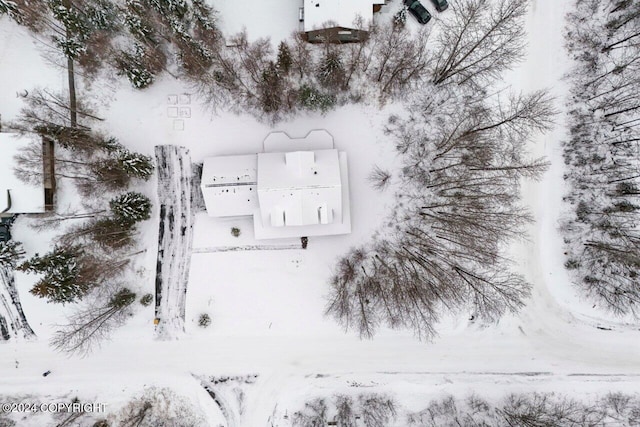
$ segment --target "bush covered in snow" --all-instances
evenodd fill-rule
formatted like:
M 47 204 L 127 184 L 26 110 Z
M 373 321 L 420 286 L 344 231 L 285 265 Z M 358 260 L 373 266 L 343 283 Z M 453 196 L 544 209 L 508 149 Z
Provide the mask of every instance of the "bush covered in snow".
M 140 300 L 140 304 L 146 307 L 150 305 L 153 302 L 154 298 L 152 294 L 148 293 L 148 294 L 143 295 Z
M 613 425 L 623 427 L 630 427 L 640 424 L 640 400 L 637 395 L 628 395 L 620 393 L 610 393 L 591 401 L 572 399 L 565 395 L 552 393 L 508 394 L 496 404 L 477 395 L 471 395 L 464 399 L 459 399 L 451 395 L 432 401 L 424 410 L 407 415 L 407 427 L 442 427 L 475 426 L 514 427 L 547 426 L 579 427 Z
M 640 137 L 640 67 L 640 45 L 637 41 L 640 33 L 640 3 L 633 1 L 605 0 L 576 0 L 576 10 L 569 14 L 566 32 L 566 47 L 575 64 L 570 73 L 571 95 L 569 102 L 569 139 L 564 142 L 564 158 L 567 170 L 564 176 L 570 188 L 564 199 L 570 210 L 562 225 L 567 257 L 565 264 L 582 294 L 586 296 L 596 305 L 614 313 L 640 315 L 640 257 L 639 244 L 640 182 L 638 148 Z
M 109 417 L 110 423 L 115 426 L 158 427 L 184 427 L 205 426 L 206 423 L 201 410 L 185 398 L 166 388 L 151 387 L 146 389 L 142 395 L 133 399 L 118 413 Z
M 388 396 L 381 394 L 368 393 L 359 395 L 354 397 L 340 394 L 335 395 L 330 399 L 318 398 L 306 403 L 304 409 L 295 412 L 292 418 L 292 426 L 297 427 L 310 427 L 331 425 L 344 426 L 358 426 L 360 421 L 363 425 L 369 427 L 383 427 L 393 425 L 397 415 L 396 402 Z
M 202 327 L 203 328 L 207 328 L 211 323 L 211 319 L 208 313 L 202 313 L 198 318 L 198 326 Z

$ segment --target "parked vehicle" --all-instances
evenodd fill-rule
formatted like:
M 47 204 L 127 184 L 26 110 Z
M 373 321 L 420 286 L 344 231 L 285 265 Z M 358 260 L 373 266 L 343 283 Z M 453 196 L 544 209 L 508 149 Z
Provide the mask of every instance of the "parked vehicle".
M 404 4 L 408 7 L 409 12 L 416 18 L 419 23 L 424 24 L 428 23 L 431 18 L 431 15 L 425 7 L 417 0 L 404 0 Z
M 441 12 L 447 9 L 449 5 L 448 4 L 447 0 L 431 0 L 435 7 L 438 12 Z

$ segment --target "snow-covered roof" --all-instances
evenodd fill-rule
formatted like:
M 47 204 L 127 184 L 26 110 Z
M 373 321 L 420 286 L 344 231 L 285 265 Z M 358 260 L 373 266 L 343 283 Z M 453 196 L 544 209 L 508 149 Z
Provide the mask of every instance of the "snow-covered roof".
M 327 150 L 303 151 L 284 153 L 258 153 L 258 175 L 259 191 L 265 191 L 298 188 L 312 188 L 340 186 L 340 179 L 338 155 L 338 150 L 334 149 Z
M 303 138 L 291 138 L 286 132 L 276 131 L 270 133 L 263 142 L 264 152 L 277 152 L 306 151 L 330 149 L 334 149 L 334 140 L 332 135 L 327 131 L 323 129 L 317 129 L 308 132 Z
M 4 211 L 8 208 L 10 203 L 10 208 L 4 213 L 37 213 L 45 211 L 44 200 L 44 188 L 42 184 L 38 185 L 32 185 L 26 184 L 17 178 L 14 171 L 15 165 L 15 161 L 14 156 L 18 154 L 21 149 L 32 143 L 32 139 L 9 133 L 0 133 L 0 213 Z M 10 195 L 10 202 L 8 195 Z
M 337 149 L 330 150 L 302 151 L 283 153 L 258 153 L 258 191 L 263 224 L 269 224 L 274 227 L 291 226 L 298 226 L 333 223 L 336 216 L 340 221 L 342 214 L 341 179 L 339 157 Z
M 247 215 L 251 215 L 258 209 L 257 190 L 257 154 L 245 155 L 212 157 L 204 159 L 201 187 L 208 214 L 217 217 Z
M 308 188 L 298 189 L 294 191 L 286 190 L 259 192 L 260 203 L 261 207 L 260 215 L 254 215 L 254 234 L 256 239 L 264 239 L 287 238 L 307 236 L 322 236 L 346 234 L 351 232 L 350 198 L 347 161 L 347 153 L 339 152 L 339 169 L 340 187 Z M 291 224 L 296 221 L 304 223 L 300 225 Z
M 383 5 L 385 0 L 304 0 L 304 32 L 325 28 L 327 23 L 331 22 L 340 27 L 350 28 L 354 28 L 356 21 L 361 17 L 363 28 L 366 30 L 373 18 L 373 5 Z
M 350 223 L 347 160 L 346 153 L 333 149 L 333 138 L 326 130 L 311 131 L 304 138 L 291 138 L 284 132 L 271 133 L 265 140 L 264 145 L 267 152 L 249 155 L 209 157 L 204 160 L 201 182 L 201 187 L 208 214 L 213 217 L 254 216 L 255 237 L 259 239 L 320 235 L 343 234 L 350 232 Z M 269 151 L 278 148 L 293 150 L 276 152 Z

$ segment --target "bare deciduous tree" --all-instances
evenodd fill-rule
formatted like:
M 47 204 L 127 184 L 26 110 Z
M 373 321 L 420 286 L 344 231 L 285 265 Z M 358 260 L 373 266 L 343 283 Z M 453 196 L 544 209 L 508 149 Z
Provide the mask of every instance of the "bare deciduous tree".
M 436 334 L 436 325 L 443 312 L 468 310 L 487 320 L 496 320 L 507 312 L 517 311 L 529 293 L 530 285 L 520 276 L 512 272 L 501 248 L 512 239 L 523 237 L 524 228 L 532 216 L 518 203 L 520 177 L 539 177 L 547 164 L 539 159 L 527 160 L 524 150 L 525 143 L 534 133 L 549 128 L 554 111 L 546 93 L 536 93 L 532 95 L 470 101 L 462 96 L 447 97 L 447 104 L 426 106 L 421 114 L 406 120 L 394 118 L 388 126 L 388 133 L 395 138 L 404 163 L 397 205 L 387 227 L 381 230 L 371 243 L 352 250 L 340 260 L 332 280 L 332 295 L 326 311 L 347 327 L 355 329 L 364 337 L 371 337 L 381 325 L 410 328 L 420 338 L 429 339 Z
M 435 53 L 435 64 L 433 72 L 433 82 L 438 85 L 452 80 L 459 84 L 475 84 L 479 86 L 498 77 L 503 71 L 510 68 L 521 59 L 524 52 L 525 35 L 523 18 L 527 10 L 528 0 L 461 0 L 452 5 L 452 18 L 442 21 L 436 42 Z
M 78 311 L 68 319 L 69 323 L 60 327 L 51 340 L 51 345 L 58 351 L 74 354 L 86 355 L 101 342 L 109 337 L 114 328 L 122 324 L 127 316 L 127 309 L 135 300 L 137 295 L 124 287 L 112 295 L 108 302 L 102 305 L 89 306 Z

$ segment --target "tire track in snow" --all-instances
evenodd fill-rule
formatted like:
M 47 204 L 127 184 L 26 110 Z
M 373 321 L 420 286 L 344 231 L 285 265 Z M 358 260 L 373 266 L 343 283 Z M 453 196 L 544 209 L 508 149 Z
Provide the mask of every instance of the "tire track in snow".
M 192 183 L 192 167 L 189 152 L 186 148 L 169 145 L 155 146 L 155 153 L 158 171 L 158 198 L 160 205 L 159 240 L 156 268 L 156 317 L 159 321 L 156 330 L 156 337 L 162 339 L 170 339 L 184 332 L 185 308 L 193 234 L 194 213 L 191 207 Z

